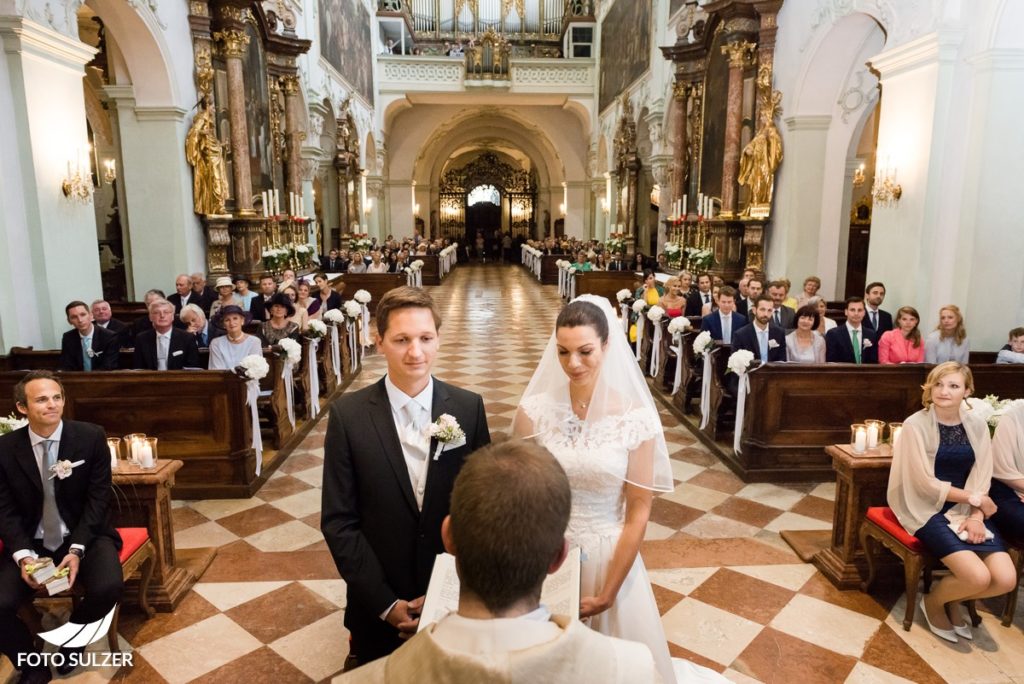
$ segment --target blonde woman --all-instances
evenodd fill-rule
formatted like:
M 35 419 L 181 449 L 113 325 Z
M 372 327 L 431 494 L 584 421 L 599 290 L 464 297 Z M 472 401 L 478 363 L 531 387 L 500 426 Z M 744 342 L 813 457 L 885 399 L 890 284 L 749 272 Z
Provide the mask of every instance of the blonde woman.
M 798 306 L 801 307 L 811 302 L 812 299 L 816 298 L 821 286 L 821 281 L 819 277 L 813 275 L 805 278 L 802 291 L 796 299 Z
M 936 584 L 920 602 L 931 632 L 954 644 L 959 638 L 972 639 L 971 629 L 960 612 L 960 602 L 1008 593 L 1017 582 L 1016 571 L 999 534 L 985 525 L 985 518 L 992 516 L 998 508 L 989 495 L 993 468 L 992 444 L 986 420 L 972 411 L 966 400 L 974 391 L 973 377 L 969 368 L 957 362 L 945 362 L 931 370 L 923 387 L 922 401 L 923 409 L 907 418 L 894 448 L 887 495 L 889 505 L 905 530 L 919 539 L 930 554 L 938 558 L 953 573 Z
M 679 278 L 677 277 L 671 277 L 665 283 L 665 292 L 658 303 L 665 311 L 666 317 L 673 318 L 683 315 L 686 304 L 686 299 L 683 295 Z
M 956 305 L 950 304 L 941 308 L 939 312 L 939 323 L 935 330 L 928 335 L 925 342 L 925 362 L 932 364 L 943 363 L 947 361 L 955 361 L 962 364 L 968 363 L 970 345 L 967 337 L 962 313 Z

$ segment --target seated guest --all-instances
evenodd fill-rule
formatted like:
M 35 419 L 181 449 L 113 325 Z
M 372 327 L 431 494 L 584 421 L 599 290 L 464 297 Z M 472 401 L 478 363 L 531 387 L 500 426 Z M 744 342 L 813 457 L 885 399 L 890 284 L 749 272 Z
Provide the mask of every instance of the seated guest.
M 318 307 L 321 314 L 327 311 L 341 308 L 342 304 L 342 299 L 340 294 L 332 287 L 325 274 L 321 273 L 317 273 L 314 277 L 314 282 L 318 290 L 316 299 L 319 303 Z
M 187 304 L 179 315 L 179 319 L 186 327 L 186 331 L 194 336 L 198 348 L 207 348 L 212 339 L 224 334 L 223 330 L 211 325 L 201 308 L 195 304 Z
M 180 274 L 176 277 L 175 284 L 175 292 L 169 296 L 166 300 L 172 303 L 175 308 L 175 315 L 179 314 L 185 304 L 198 301 L 198 297 L 194 296 L 191 279 L 188 274 Z
M 281 293 L 285 288 L 290 286 L 294 287 L 297 283 L 297 277 L 295 271 L 289 268 L 282 271 L 281 279 L 277 286 L 277 291 Z
M 678 274 L 680 281 L 680 285 L 684 295 L 688 297 L 692 293 L 697 291 L 697 287 L 693 283 L 693 276 L 689 271 L 681 270 Z
M 121 345 L 119 336 L 104 328 L 94 325 L 91 312 L 86 304 L 80 301 L 72 301 L 65 308 L 67 320 L 74 328 L 63 334 L 60 355 L 56 369 L 64 371 L 84 371 L 115 370 L 119 369 L 119 350 Z
M 251 302 L 249 310 L 254 320 L 261 322 L 265 320 L 270 316 L 266 306 L 277 291 L 276 283 L 272 275 L 268 274 L 263 274 L 259 281 L 259 293 Z
M 209 370 L 234 370 L 247 355 L 262 355 L 262 348 L 259 338 L 245 333 L 241 328 L 251 320 L 251 314 L 233 303 L 224 307 L 221 313 L 221 323 L 225 331 L 225 335 L 217 337 L 210 342 Z
M 754 301 L 764 293 L 764 281 L 759 277 L 750 277 L 747 282 L 747 298 L 737 301 L 737 311 L 751 319 L 753 318 L 752 313 L 756 305 Z M 774 302 L 773 304 L 773 314 L 774 312 Z
M 193 294 L 196 299 L 189 299 L 190 303 L 194 303 L 200 306 L 204 313 L 208 316 L 210 307 L 217 298 L 216 292 L 208 286 L 205 274 L 200 272 L 192 273 L 190 278 L 192 286 Z
M 609 262 L 605 252 L 600 252 L 596 254 L 592 264 L 592 270 L 597 271 L 607 271 Z
M 813 303 L 802 307 L 796 312 L 796 329 L 786 336 L 787 355 L 788 361 L 802 363 L 826 363 L 826 346 L 824 338 L 817 331 L 820 315 L 817 308 Z
M 347 272 L 353 274 L 367 273 L 367 268 L 361 252 L 356 251 L 353 256 L 348 268 Z
M 798 307 L 797 301 L 794 297 L 790 296 L 792 285 L 791 281 L 787 278 L 780 278 L 779 282 L 783 284 L 784 288 L 784 295 L 782 303 L 785 306 L 795 311 Z
M 968 363 L 970 344 L 966 334 L 962 313 L 957 306 L 951 304 L 941 308 L 939 314 L 939 323 L 935 330 L 928 335 L 925 341 L 925 362 L 932 364 L 942 363 L 946 361 L 955 361 L 962 364 Z
M 886 292 L 884 284 L 880 282 L 871 282 L 865 289 L 865 305 L 866 311 L 865 326 L 875 330 L 878 336 L 893 329 L 893 320 L 891 314 L 879 308 L 884 300 Z
M 237 306 L 247 310 L 235 293 L 235 287 L 230 277 L 223 276 L 218 278 L 215 284 L 215 288 L 219 296 L 218 300 L 211 305 L 210 314 L 210 319 L 218 322 L 220 318 L 219 313 L 222 308 L 228 306 Z
M 667 273 L 670 271 L 667 260 L 667 256 L 664 252 L 657 254 L 656 265 L 656 269 L 658 272 Z
M 816 330 L 819 334 L 823 336 L 830 330 L 837 327 L 837 322 L 831 318 L 827 316 L 827 303 L 824 297 L 816 296 L 810 300 L 816 306 L 820 319 L 819 325 Z
M 328 255 L 320 256 L 320 266 L 325 272 L 334 273 L 339 273 L 344 272 L 341 258 L 337 249 L 330 249 Z
M 712 281 L 710 275 L 706 273 L 702 273 L 697 276 L 697 291 L 688 294 L 685 312 L 685 316 L 701 316 L 702 312 L 703 306 L 712 304 Z
M 834 328 L 825 335 L 827 363 L 878 364 L 878 355 L 877 335 L 874 330 L 862 325 L 865 313 L 864 300 L 859 297 L 849 297 L 846 303 L 846 322 L 844 326 Z
M 298 291 L 296 287 L 292 286 L 288 286 L 282 290 L 281 294 L 285 295 L 291 301 L 294 306 L 294 313 L 288 318 L 298 326 L 300 333 L 305 330 L 308 324 L 309 316 L 306 309 L 297 305 L 298 297 Z
M 1006 594 L 1017 582 L 1016 572 L 998 531 L 991 527 L 993 538 L 988 539 L 984 519 L 996 512 L 996 505 L 988 494 L 993 472 L 992 445 L 986 420 L 970 410 L 965 400 L 975 389 L 970 368 L 955 362 L 945 362 L 933 368 L 923 386 L 922 409 L 906 419 L 894 447 L 887 493 L 888 504 L 905 530 L 919 539 L 929 554 L 939 559 L 952 573 L 937 583 L 920 600 L 930 630 L 941 638 L 956 643 L 958 635 L 970 640 L 972 630 L 961 615 L 960 602 Z
M 920 318 L 917 310 L 912 307 L 906 306 L 899 308 L 896 314 L 896 328 L 883 333 L 879 339 L 878 348 L 879 364 L 923 363 L 925 354 L 925 350 L 921 334 L 918 328 Z
M 801 307 L 809 303 L 811 299 L 816 297 L 821 285 L 821 280 L 816 276 L 811 275 L 805 279 L 801 293 L 797 296 L 796 301 L 797 306 Z
M 271 301 L 269 307 L 271 319 L 262 323 L 261 332 L 264 344 L 268 346 L 276 345 L 284 338 L 298 339 L 300 331 L 299 326 L 291 319 L 295 314 L 295 306 L 287 295 L 279 292 Z
M 93 322 L 96 326 L 104 328 L 118 335 L 120 341 L 122 346 L 126 346 L 125 344 L 128 327 L 125 323 L 113 318 L 110 304 L 104 300 L 94 300 L 91 305 L 91 310 Z
M 1009 408 L 1000 419 L 992 440 L 993 466 L 993 479 L 990 491 L 990 495 L 998 509 L 991 519 L 994 526 L 1010 539 L 1021 539 L 1024 535 L 1024 401 Z
M 571 266 L 580 271 L 592 271 L 592 266 L 588 259 L 587 254 L 581 251 L 577 255 L 576 261 Z
M 702 305 L 701 312 L 702 317 L 711 313 L 718 308 L 719 295 L 722 285 L 717 284 L 713 284 L 712 289 L 712 296 L 710 302 Z
M 371 263 L 366 266 L 366 273 L 376 274 L 387 273 L 388 271 L 388 265 L 382 261 L 382 254 L 378 251 L 373 251 L 371 254 Z
M 1017 364 L 1024 363 L 1024 327 L 1017 327 L 1009 331 L 1008 348 L 1001 349 L 997 355 L 996 363 L 1015 363 Z
M 774 306 L 772 299 L 767 295 L 762 294 L 756 300 L 754 310 L 754 317 L 751 323 L 744 326 L 734 332 L 732 336 L 732 345 L 733 351 L 744 349 L 754 354 L 755 359 L 765 363 L 770 362 L 787 361 L 787 354 L 785 334 L 784 329 L 771 322 Z
M 132 344 L 139 333 L 152 328 L 152 325 L 148 317 L 148 306 L 154 301 L 158 299 L 166 299 L 162 290 L 156 289 L 151 289 L 146 292 L 144 296 L 144 302 L 147 312 L 147 316 L 141 316 L 134 321 L 129 331 L 126 335 L 126 341 Z
M 251 312 L 251 303 L 259 294 L 250 290 L 251 283 L 248 277 L 243 275 L 235 275 L 234 280 L 236 298 L 241 302 L 240 306 L 244 309 Z
M 737 301 L 741 300 L 745 300 L 748 296 L 748 291 L 747 286 L 750 278 L 744 277 L 738 281 L 736 289 L 738 294 L 737 297 Z
M 454 555 L 461 586 L 457 610 L 419 632 L 389 656 L 371 662 L 340 677 L 342 683 L 430 681 L 442 682 L 571 682 L 616 683 L 661 681 L 650 652 L 644 645 L 607 636 L 563 615 L 553 616 L 540 601 L 543 581 L 563 564 L 569 548 L 565 536 L 571 505 L 571 489 L 563 468 L 544 449 L 529 441 L 511 441 L 482 448 L 466 461 L 452 488 L 450 513 L 442 523 L 441 534 L 445 549 Z
M 643 299 L 649 307 L 659 304 L 661 298 L 665 293 L 664 288 L 658 283 L 653 270 L 648 269 L 644 273 L 644 278 L 642 286 L 636 289 L 634 295 L 635 299 Z
M 670 318 L 675 318 L 683 315 L 687 301 L 683 295 L 678 277 L 671 277 L 664 283 L 665 293 L 661 298 L 659 304 L 665 311 L 666 316 Z
M 305 309 L 307 313 L 307 320 L 312 319 L 320 320 L 320 304 L 319 300 L 313 297 L 311 291 L 312 289 L 309 283 L 303 280 L 299 282 L 296 288 L 297 296 L 295 303 L 296 307 Z
M 14 400 L 17 411 L 28 419 L 28 425 L 0 437 L 0 519 L 0 539 L 4 541 L 3 561 L 0 565 L 0 650 L 16 667 L 37 653 L 30 631 L 17 615 L 39 587 L 24 568 L 39 557 L 51 557 L 59 569 L 68 569 L 71 586 L 84 589 L 84 598 L 74 603 L 69 621 L 81 625 L 99 622 L 118 604 L 124 589 L 119 555 L 122 540 L 109 522 L 111 493 L 110 455 L 102 426 L 62 418 L 66 398 L 60 380 L 48 371 L 34 371 L 27 374 L 14 387 Z M 20 682 L 50 682 L 51 673 L 44 664 L 23 668 Z M 46 473 L 59 460 L 75 464 L 70 475 L 57 481 L 52 477 L 40 478 L 40 472 Z M 75 669 L 73 654 L 82 654 L 83 648 L 61 647 L 66 663 L 57 667 L 58 673 L 65 676 Z
M 175 316 L 174 305 L 166 300 L 155 300 L 149 307 L 149 317 L 153 325 L 151 329 L 141 333 L 135 340 L 134 359 L 134 369 L 153 370 L 180 370 L 184 368 L 196 368 L 200 365 L 197 340 L 194 335 L 173 326 Z
M 732 333 L 747 325 L 748 319 L 735 311 L 736 290 L 728 286 L 724 286 L 719 290 L 718 303 L 718 310 L 705 315 L 701 321 L 701 330 L 710 332 L 712 339 L 728 345 L 732 343 Z
M 784 304 L 786 298 L 787 288 L 785 282 L 781 280 L 777 280 L 770 283 L 768 287 L 768 293 L 773 302 L 774 307 L 772 318 L 774 324 L 787 330 L 791 330 L 795 328 L 795 310 Z
M 629 270 L 629 266 L 623 259 L 622 253 L 613 253 L 611 257 L 606 270 L 616 272 Z
M 647 259 L 641 252 L 637 252 L 631 262 L 631 270 L 642 273 L 647 269 Z

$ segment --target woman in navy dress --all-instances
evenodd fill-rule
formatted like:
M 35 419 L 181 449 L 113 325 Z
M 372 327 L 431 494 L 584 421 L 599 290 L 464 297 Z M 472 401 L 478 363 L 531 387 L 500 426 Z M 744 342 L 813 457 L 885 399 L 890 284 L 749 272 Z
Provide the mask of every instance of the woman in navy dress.
M 1013 540 L 1024 540 L 1024 402 L 1019 402 L 1003 415 L 993 436 L 993 455 L 994 465 L 993 480 L 990 494 L 999 509 L 992 518 L 992 523 L 1006 537 Z
M 993 470 L 992 447 L 986 420 L 971 411 L 966 399 L 975 389 L 970 368 L 956 362 L 947 362 L 934 367 L 923 386 L 922 409 L 908 418 L 895 445 L 888 489 L 888 503 L 903 527 L 921 541 L 929 553 L 939 558 L 952 573 L 934 585 L 930 593 L 922 597 L 921 605 L 930 630 L 941 638 L 955 643 L 958 637 L 972 639 L 971 631 L 958 607 L 961 602 L 1004 594 L 1012 589 L 1018 579 L 1002 538 L 984 523 L 998 508 L 988 494 Z

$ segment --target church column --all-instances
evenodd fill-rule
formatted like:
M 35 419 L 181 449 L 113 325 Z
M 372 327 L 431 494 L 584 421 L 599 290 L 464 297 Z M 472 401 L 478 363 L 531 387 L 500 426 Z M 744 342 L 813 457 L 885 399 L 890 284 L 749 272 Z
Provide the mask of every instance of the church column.
M 651 158 L 651 169 L 654 180 L 661 188 L 659 200 L 658 223 L 656 227 L 657 235 L 657 253 L 662 251 L 667 240 L 667 230 L 666 223 L 671 213 L 671 206 L 669 184 L 670 180 L 675 181 L 670 176 L 674 170 L 675 156 L 659 155 Z
M 603 210 L 602 200 L 603 200 L 606 187 L 606 182 L 604 178 L 595 178 L 590 181 L 591 194 L 593 199 L 592 203 L 593 207 L 593 238 L 603 241 L 607 240 L 608 226 L 608 216 Z
M 722 216 L 729 219 L 737 214 L 738 194 L 737 178 L 739 173 L 743 96 L 743 69 L 750 64 L 753 52 L 756 47 L 753 43 L 741 40 L 722 45 L 722 54 L 728 55 L 729 61 L 727 106 L 724 145 L 722 184 Z
M 773 69 L 775 45 L 778 30 L 777 15 L 782 6 L 784 0 L 755 0 L 754 6 L 759 16 L 759 24 L 757 42 L 757 62 L 759 66 L 767 65 Z M 755 98 L 754 122 L 760 122 L 760 98 Z
M 675 104 L 672 114 L 671 124 L 674 140 L 674 145 L 672 159 L 671 176 L 672 186 L 669 193 L 666 187 L 665 199 L 671 197 L 672 202 L 682 199 L 686 192 L 685 183 L 687 176 L 687 156 L 688 144 L 686 122 L 692 84 L 677 81 L 674 85 L 673 89 Z M 659 245 L 661 244 L 660 229 L 659 231 Z
M 242 60 L 246 53 L 249 37 L 243 30 L 231 28 L 214 33 L 214 39 L 221 44 L 226 63 L 228 95 L 228 106 L 230 123 L 232 168 L 235 194 L 235 212 L 240 215 L 253 215 L 252 196 L 252 184 L 249 163 L 250 154 L 248 143 L 246 116 L 245 87 Z
M 301 151 L 302 143 L 306 136 L 300 124 L 300 115 L 302 104 L 299 95 L 300 82 L 298 75 L 287 75 L 280 78 L 285 100 L 285 152 L 286 156 L 284 168 L 286 190 L 291 193 L 302 194 L 302 177 L 300 169 Z

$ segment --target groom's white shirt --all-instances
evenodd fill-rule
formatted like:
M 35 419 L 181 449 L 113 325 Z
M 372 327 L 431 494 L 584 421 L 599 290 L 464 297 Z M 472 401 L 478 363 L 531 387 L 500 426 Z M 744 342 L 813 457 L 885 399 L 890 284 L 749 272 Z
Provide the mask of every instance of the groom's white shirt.
M 398 388 L 386 375 L 385 386 L 400 443 L 418 508 L 422 510 L 426 481 L 426 473 L 429 463 L 430 438 L 426 434 L 425 428 L 430 424 L 434 383 L 431 375 L 427 386 L 415 397 L 410 397 Z

